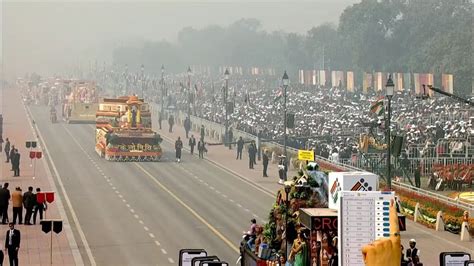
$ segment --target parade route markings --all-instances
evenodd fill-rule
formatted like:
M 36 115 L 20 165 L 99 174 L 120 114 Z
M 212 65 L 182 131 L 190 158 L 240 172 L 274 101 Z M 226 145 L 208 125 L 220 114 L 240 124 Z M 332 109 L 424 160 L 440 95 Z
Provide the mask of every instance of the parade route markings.
M 122 199 L 122 201 L 128 209 L 133 217 L 142 225 L 144 230 L 154 242 L 156 246 L 162 246 L 159 242 L 155 240 L 155 235 L 149 232 L 150 229 L 145 225 L 143 221 L 139 219 L 139 217 L 135 212 L 135 211 L 131 206 L 125 199 L 124 197 L 114 185 L 110 178 L 107 177 L 99 166 L 87 152 L 78 141 L 67 128 L 63 125 L 63 127 L 67 133 L 81 150 L 87 157 L 91 162 L 96 167 L 98 171 L 104 178 L 118 197 Z M 166 255 L 168 254 L 166 250 L 163 248 L 159 248 L 162 253 L 162 254 Z M 174 260 L 170 257 L 167 257 L 169 263 L 174 264 Z

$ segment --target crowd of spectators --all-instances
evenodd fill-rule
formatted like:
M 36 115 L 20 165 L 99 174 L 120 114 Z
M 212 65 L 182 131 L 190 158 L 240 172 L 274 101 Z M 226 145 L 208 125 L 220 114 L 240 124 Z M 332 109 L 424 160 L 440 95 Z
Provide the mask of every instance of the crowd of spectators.
M 288 145 L 295 148 L 316 148 L 317 154 L 327 158 L 350 159 L 351 154 L 357 153 L 360 133 L 372 134 L 378 142 L 385 143 L 385 129 L 384 116 L 378 116 L 370 111 L 370 106 L 384 95 L 384 91 L 376 92 L 370 89 L 368 94 L 362 93 L 360 89 L 350 92 L 342 87 L 326 87 L 302 85 L 291 81 L 287 90 L 286 111 L 295 115 L 294 127 L 288 130 Z M 404 153 L 410 158 L 419 158 L 425 156 L 472 156 L 470 150 L 473 132 L 474 112 L 469 106 L 438 95 L 429 98 L 417 97 L 413 89 L 396 92 L 392 100 L 391 130 L 393 135 L 400 135 L 405 137 Z M 229 117 L 229 123 L 232 128 L 256 135 L 260 131 L 263 138 L 279 141 L 283 140 L 283 116 L 284 100 L 282 96 L 283 89 L 278 76 L 249 76 L 233 75 L 228 82 L 227 100 L 234 103 L 233 111 Z M 226 89 L 223 76 L 194 74 L 190 76 L 182 75 L 166 75 L 163 102 L 166 107 L 179 109 L 214 122 L 224 124 L 225 120 L 224 93 Z M 160 77 L 129 73 L 128 75 L 115 73 L 115 77 L 109 73 L 109 84 L 120 84 L 121 92 L 143 94 L 157 102 L 161 102 L 161 81 Z

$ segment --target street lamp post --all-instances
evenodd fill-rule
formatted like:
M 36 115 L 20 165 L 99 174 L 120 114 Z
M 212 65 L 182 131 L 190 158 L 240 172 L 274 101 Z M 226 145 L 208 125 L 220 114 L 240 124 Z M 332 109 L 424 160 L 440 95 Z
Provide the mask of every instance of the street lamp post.
M 144 97 L 144 83 L 145 85 L 144 76 L 144 66 L 142 63 L 141 68 L 141 79 L 142 83 L 141 86 L 142 84 L 141 89 L 141 95 L 143 99 Z
M 391 76 L 390 74 L 386 84 L 387 109 L 386 129 L 387 131 L 387 177 L 388 189 L 391 190 L 391 137 L 391 131 L 390 127 L 391 121 L 391 100 L 394 94 L 394 84 Z
M 285 226 L 285 254 L 287 261 L 288 259 L 288 227 L 289 209 L 289 194 L 291 190 L 291 186 L 287 185 L 286 184 L 284 191 L 285 189 L 285 196 L 286 194 L 285 203 L 286 207 Z
M 187 116 L 190 117 L 191 101 L 191 77 L 192 71 L 189 65 L 188 67 L 187 73 L 188 75 L 188 90 L 187 95 L 188 101 L 187 112 Z
M 163 113 L 164 105 L 164 65 L 162 65 L 161 70 L 161 105 L 160 112 Z
M 125 76 L 124 74 L 125 82 L 125 94 L 128 95 L 129 95 L 129 87 L 128 72 L 128 64 L 126 64 L 125 67 Z
M 229 109 L 227 105 L 228 91 L 228 87 L 229 73 L 228 69 L 226 69 L 224 75 L 225 83 L 225 87 L 223 95 L 224 100 L 225 114 L 225 131 L 224 140 L 225 146 L 229 145 L 231 145 L 227 143 L 229 142 L 228 135 L 228 109 Z
M 287 88 L 289 84 L 289 78 L 286 71 L 285 70 L 283 77 L 282 76 L 282 81 L 284 89 L 284 96 L 283 94 L 284 100 L 284 107 L 283 105 L 284 113 L 284 118 L 283 116 L 284 124 L 284 152 L 285 160 L 287 160 L 287 110 L 286 106 L 287 98 Z

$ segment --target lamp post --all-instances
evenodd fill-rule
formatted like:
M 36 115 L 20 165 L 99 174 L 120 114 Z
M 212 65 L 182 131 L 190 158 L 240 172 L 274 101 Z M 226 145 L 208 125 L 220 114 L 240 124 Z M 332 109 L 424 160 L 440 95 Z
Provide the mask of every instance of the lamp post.
M 144 83 L 145 85 L 144 76 L 144 66 L 142 63 L 141 68 L 141 79 L 142 83 L 141 86 L 142 84 L 141 88 L 142 86 L 141 91 L 141 95 L 143 99 L 144 97 Z
M 162 65 L 161 70 L 161 105 L 160 112 L 163 113 L 164 105 L 164 65 Z
M 187 114 L 188 118 L 190 116 L 191 102 L 191 77 L 192 71 L 189 65 L 188 67 L 187 73 L 188 75 L 188 94 L 187 92 L 188 99 Z
M 227 105 L 228 92 L 228 88 L 229 72 L 227 68 L 226 69 L 224 75 L 225 83 L 225 87 L 223 95 L 224 100 L 225 114 L 225 131 L 224 140 L 225 146 L 229 145 L 228 142 L 229 142 L 228 137 L 228 109 L 229 109 Z
M 128 72 L 128 64 L 126 64 L 125 67 L 125 72 L 124 76 L 125 80 L 125 94 L 128 95 L 129 95 L 129 87 Z
M 286 71 L 285 70 L 283 77 L 282 76 L 282 81 L 284 89 L 284 96 L 283 94 L 284 100 L 284 107 L 283 105 L 284 113 L 284 118 L 283 116 L 284 122 L 284 152 L 285 160 L 287 160 L 287 111 L 286 107 L 287 95 L 287 88 L 289 84 L 289 78 Z
M 289 194 L 291 190 L 291 186 L 287 185 L 285 187 L 285 196 L 286 194 L 285 203 L 286 207 L 285 226 L 285 254 L 287 261 L 288 259 L 288 225 L 289 207 Z
M 394 84 L 391 76 L 390 74 L 386 84 L 387 109 L 386 129 L 387 131 L 387 177 L 388 189 L 391 190 L 391 131 L 390 127 L 391 121 L 391 100 L 394 94 Z

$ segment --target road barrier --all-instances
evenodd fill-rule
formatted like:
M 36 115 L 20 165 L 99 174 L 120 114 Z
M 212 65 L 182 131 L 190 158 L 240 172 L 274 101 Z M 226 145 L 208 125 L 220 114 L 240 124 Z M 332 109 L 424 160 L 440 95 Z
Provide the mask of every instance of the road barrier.
M 471 216 L 474 216 L 474 204 L 464 202 L 447 197 L 437 193 L 422 189 L 406 184 L 394 181 L 392 181 L 392 186 L 436 199 L 442 202 L 468 211 Z M 204 125 L 206 137 L 207 136 L 222 142 L 225 129 L 224 125 L 207 120 L 206 119 L 191 115 L 190 118 L 193 129 L 199 132 L 201 125 Z M 315 156 L 316 162 L 320 164 L 321 167 L 335 171 L 353 171 L 366 172 L 366 170 L 349 165 L 332 161 L 320 156 Z M 175 124 L 182 126 L 187 114 L 178 110 L 165 110 L 165 115 L 163 117 L 163 124 L 166 128 L 168 124 L 167 120 L 169 115 L 173 114 L 175 120 Z M 245 140 L 257 140 L 256 136 L 246 132 L 234 129 L 233 132 L 234 139 L 241 137 Z M 153 127 L 156 128 L 158 124 L 158 120 L 160 105 L 158 104 L 150 104 L 151 114 L 152 112 Z M 283 149 L 283 145 L 275 142 L 266 142 L 265 145 L 270 148 L 275 148 Z M 297 149 L 287 147 L 287 150 L 291 153 L 297 153 Z M 447 157 L 446 160 L 450 160 Z

